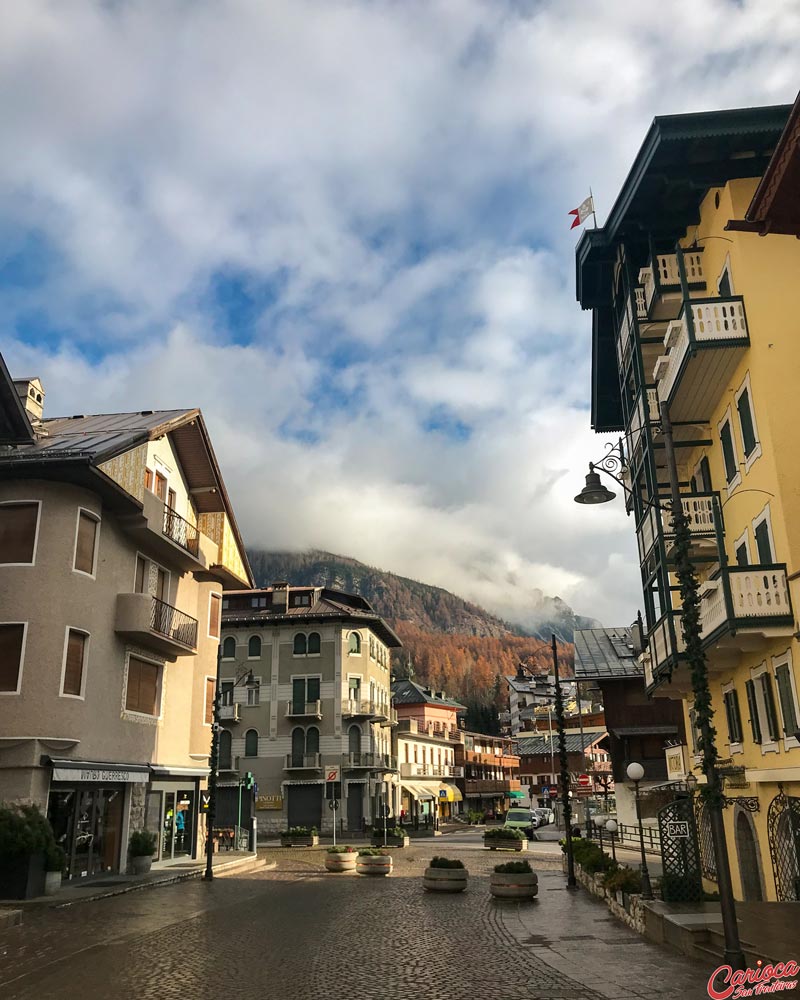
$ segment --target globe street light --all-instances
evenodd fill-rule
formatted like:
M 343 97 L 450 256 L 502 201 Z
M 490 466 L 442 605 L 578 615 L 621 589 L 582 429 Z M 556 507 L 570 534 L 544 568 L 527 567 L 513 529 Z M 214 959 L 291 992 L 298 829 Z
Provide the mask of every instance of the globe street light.
M 645 852 L 641 808 L 639 783 L 644 776 L 644 767 L 639 763 L 634 761 L 629 764 L 626 770 L 627 777 L 634 783 L 635 791 L 636 812 L 639 832 L 641 860 L 640 866 L 642 881 L 642 899 L 647 900 L 653 900 L 653 895 Z
M 615 840 L 615 836 L 618 829 L 618 825 L 616 821 L 612 819 L 608 819 L 605 824 L 606 830 L 610 837 L 611 841 L 612 859 L 616 864 Z

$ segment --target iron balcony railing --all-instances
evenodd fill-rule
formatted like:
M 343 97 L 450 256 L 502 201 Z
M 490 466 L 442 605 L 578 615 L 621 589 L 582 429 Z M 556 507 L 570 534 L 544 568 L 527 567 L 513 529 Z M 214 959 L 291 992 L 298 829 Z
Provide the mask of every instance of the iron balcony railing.
M 197 648 L 197 632 L 198 624 L 197 620 L 155 597 L 151 597 L 150 627 L 153 631 L 191 648 Z
M 199 552 L 199 532 L 197 527 L 182 517 L 173 509 L 165 504 L 163 522 L 163 534 L 196 557 Z

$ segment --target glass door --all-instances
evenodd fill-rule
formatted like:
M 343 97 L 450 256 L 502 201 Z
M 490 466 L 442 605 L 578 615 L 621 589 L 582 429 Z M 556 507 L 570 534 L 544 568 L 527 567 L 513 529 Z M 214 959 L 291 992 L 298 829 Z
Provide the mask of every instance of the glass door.
M 77 794 L 76 822 L 75 829 L 72 875 L 81 877 L 91 874 L 91 865 L 92 847 L 94 836 L 94 790 L 85 788 L 79 788 Z
M 175 837 L 175 818 L 176 796 L 174 792 L 166 792 L 164 798 L 164 808 L 162 828 L 162 841 L 161 860 L 171 859 L 173 856 Z
M 306 683 L 305 678 L 294 678 L 292 684 L 292 712 L 296 715 L 301 715 L 305 714 L 306 706 Z
M 194 812 L 194 789 L 187 789 L 178 791 L 175 818 L 175 842 L 174 855 L 191 855 L 192 851 Z

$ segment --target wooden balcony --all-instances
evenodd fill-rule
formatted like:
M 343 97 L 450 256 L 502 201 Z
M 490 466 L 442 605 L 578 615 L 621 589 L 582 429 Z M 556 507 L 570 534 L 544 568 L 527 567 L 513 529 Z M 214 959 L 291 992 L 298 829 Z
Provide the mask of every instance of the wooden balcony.
M 174 607 L 147 593 L 117 594 L 115 632 L 133 642 L 138 643 L 161 654 L 172 661 L 179 656 L 193 655 L 197 648 L 197 620 Z
M 468 779 L 465 780 L 465 795 L 469 796 L 480 795 L 503 795 L 509 791 L 521 791 L 522 787 L 520 781 L 515 779 L 497 780 L 491 779 Z
M 637 318 L 657 321 L 666 318 L 672 318 L 681 301 L 682 287 L 679 258 L 675 252 L 656 254 L 647 267 L 640 269 L 639 275 L 640 295 L 637 288 Z M 702 248 L 697 250 L 685 251 L 682 255 L 687 285 L 691 291 L 704 291 L 706 287 L 702 264 Z

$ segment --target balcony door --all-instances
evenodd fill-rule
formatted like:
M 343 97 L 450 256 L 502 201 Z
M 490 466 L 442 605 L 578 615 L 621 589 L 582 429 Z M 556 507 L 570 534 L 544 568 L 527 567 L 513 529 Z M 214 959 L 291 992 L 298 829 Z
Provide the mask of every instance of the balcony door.
M 307 709 L 307 705 L 314 703 L 320 700 L 320 678 L 293 678 L 292 685 L 292 708 L 293 714 L 304 714 Z

